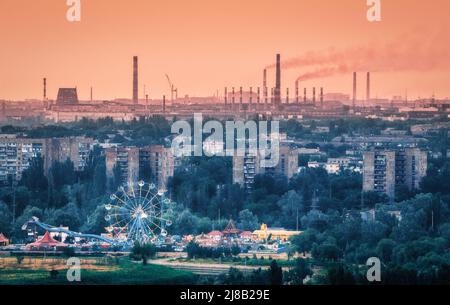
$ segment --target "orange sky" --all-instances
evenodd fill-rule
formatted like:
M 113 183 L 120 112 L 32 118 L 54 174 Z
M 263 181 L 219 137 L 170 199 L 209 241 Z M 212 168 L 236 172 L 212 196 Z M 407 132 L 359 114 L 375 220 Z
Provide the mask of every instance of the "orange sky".
M 434 91 L 437 97 L 450 97 L 450 61 L 448 57 L 450 30 L 450 2 L 446 0 L 382 0 L 382 22 L 370 24 L 366 18 L 366 0 L 160 0 L 82 0 L 82 19 L 80 23 L 69 23 L 65 18 L 67 8 L 65 0 L 0 0 L 0 99 L 42 98 L 42 77 L 48 77 L 48 98 L 55 98 L 58 87 L 78 87 L 80 97 L 87 100 L 90 86 L 94 86 L 94 98 L 109 99 L 123 97 L 130 98 L 132 91 L 132 55 L 138 55 L 140 62 L 140 97 L 146 83 L 151 98 L 159 98 L 163 94 L 169 95 L 169 89 L 164 74 L 168 73 L 179 90 L 179 95 L 211 95 L 218 90 L 222 94 L 224 86 L 261 86 L 263 68 L 273 63 L 277 52 L 281 53 L 283 61 L 313 51 L 353 49 L 369 45 L 375 48 L 398 48 L 410 56 L 403 59 L 403 67 L 381 70 L 372 75 L 372 96 L 403 95 L 407 88 L 409 97 L 430 96 Z M 326 92 L 351 92 L 351 73 L 305 81 L 300 87 L 324 86 Z M 282 86 L 293 88 L 295 79 L 315 67 L 295 67 L 282 72 Z M 411 56 L 422 42 L 433 36 L 438 47 L 421 48 L 418 60 Z M 357 94 L 364 97 L 363 73 Z M 274 71 L 270 71 L 269 82 L 273 82 Z M 411 69 L 404 68 L 411 61 Z M 363 66 L 372 67 L 366 61 Z M 381 64 L 377 62 L 376 71 Z

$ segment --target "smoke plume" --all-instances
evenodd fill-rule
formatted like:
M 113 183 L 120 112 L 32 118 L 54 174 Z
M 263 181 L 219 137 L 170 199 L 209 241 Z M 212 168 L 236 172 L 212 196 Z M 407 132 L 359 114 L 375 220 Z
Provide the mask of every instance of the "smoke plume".
M 387 72 L 391 71 L 400 72 L 408 71 L 413 72 L 424 72 L 438 70 L 450 70 L 450 44 L 448 42 L 446 33 L 441 32 L 433 35 L 428 34 L 424 35 L 425 39 L 419 39 L 416 34 L 406 35 L 388 43 L 382 44 L 373 42 L 363 46 L 358 46 L 340 50 L 333 48 L 324 51 L 314 52 L 309 52 L 297 57 L 282 61 L 281 65 L 283 69 L 305 69 L 307 70 L 298 77 L 297 81 L 304 81 L 312 79 L 328 77 L 336 75 L 362 71 L 383 72 Z M 273 64 L 265 68 L 272 69 L 276 66 Z

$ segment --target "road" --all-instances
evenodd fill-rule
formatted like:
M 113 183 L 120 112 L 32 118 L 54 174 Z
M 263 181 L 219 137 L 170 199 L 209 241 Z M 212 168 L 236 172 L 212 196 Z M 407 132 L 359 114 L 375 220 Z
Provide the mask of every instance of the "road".
M 199 263 L 183 262 L 169 261 L 172 259 L 161 259 L 149 260 L 148 263 L 152 264 L 165 266 L 170 267 L 177 270 L 182 270 L 189 271 L 195 274 L 200 275 L 218 275 L 223 273 L 227 273 L 231 267 L 238 269 L 244 273 L 249 273 L 260 268 L 264 270 L 269 268 L 266 266 L 250 266 L 227 264 L 219 264 L 217 263 L 213 264 Z

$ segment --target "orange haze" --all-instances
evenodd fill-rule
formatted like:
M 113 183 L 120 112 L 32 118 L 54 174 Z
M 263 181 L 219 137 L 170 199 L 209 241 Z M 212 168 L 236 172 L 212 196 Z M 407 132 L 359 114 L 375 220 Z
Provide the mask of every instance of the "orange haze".
M 130 98 L 132 91 L 132 55 L 139 55 L 140 96 L 143 97 L 144 83 L 151 98 L 158 98 L 170 91 L 164 74 L 169 75 L 182 96 L 187 94 L 191 96 L 222 94 L 224 86 L 261 86 L 263 68 L 272 64 L 276 53 L 281 53 L 283 66 L 282 87 L 293 87 L 295 79 L 300 78 L 302 87 L 323 86 L 326 92 L 351 92 L 351 70 L 360 70 L 358 94 L 364 96 L 363 71 L 372 70 L 373 95 L 389 97 L 403 94 L 407 90 L 410 97 L 429 96 L 435 93 L 437 97 L 450 96 L 449 19 L 450 4 L 449 0 L 382 0 L 382 22 L 369 23 L 366 18 L 366 0 L 166 0 L 162 1 L 142 0 L 82 0 L 82 20 L 78 23 L 69 23 L 65 17 L 67 8 L 65 0 L 0 0 L 0 99 L 42 98 L 42 77 L 48 78 L 48 97 L 55 98 L 58 87 L 78 87 L 80 97 L 87 100 L 90 86 L 94 86 L 94 98 L 107 99 L 123 97 Z M 273 84 L 274 70 L 269 69 L 269 82 Z

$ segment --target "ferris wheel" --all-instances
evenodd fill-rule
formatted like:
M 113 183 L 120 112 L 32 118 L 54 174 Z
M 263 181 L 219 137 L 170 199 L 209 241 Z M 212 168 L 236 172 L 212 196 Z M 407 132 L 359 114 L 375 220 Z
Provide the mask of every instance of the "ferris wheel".
M 165 191 L 156 187 L 153 183 L 149 184 L 142 181 L 119 187 L 118 191 L 110 196 L 110 203 L 105 205 L 106 213 L 105 220 L 110 223 L 106 230 L 116 239 L 132 242 L 148 243 L 158 238 L 167 236 L 167 228 L 172 225 L 173 213 L 173 203 L 170 199 L 165 197 Z

